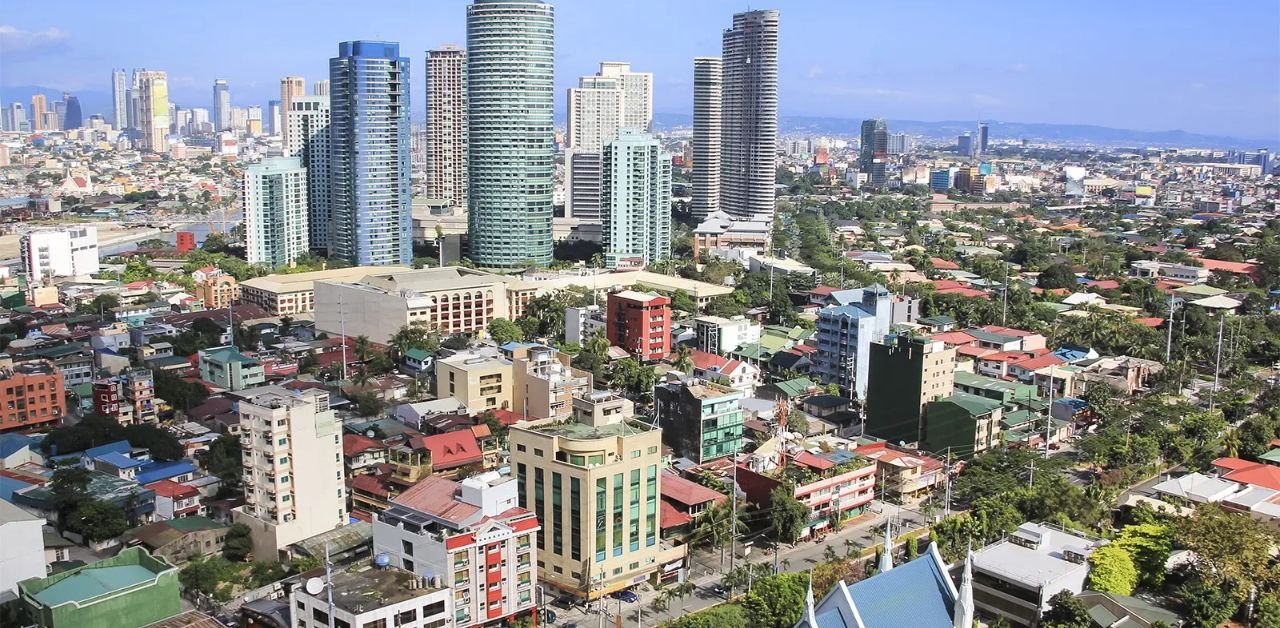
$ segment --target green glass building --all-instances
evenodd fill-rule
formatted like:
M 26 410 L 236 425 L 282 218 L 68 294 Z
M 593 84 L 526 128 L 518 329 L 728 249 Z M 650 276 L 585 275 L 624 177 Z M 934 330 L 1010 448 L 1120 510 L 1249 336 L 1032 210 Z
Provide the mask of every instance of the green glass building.
M 468 189 L 470 258 L 481 268 L 515 268 L 533 264 L 547 266 L 552 260 L 553 180 L 554 173 L 553 118 L 554 9 L 550 4 L 537 0 L 476 0 L 467 7 L 467 45 Z

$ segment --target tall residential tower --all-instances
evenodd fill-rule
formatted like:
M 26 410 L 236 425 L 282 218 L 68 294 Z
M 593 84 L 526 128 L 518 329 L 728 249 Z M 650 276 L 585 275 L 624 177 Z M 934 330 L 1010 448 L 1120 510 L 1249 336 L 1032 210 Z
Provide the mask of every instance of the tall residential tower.
M 308 189 L 307 171 L 298 157 L 278 157 L 266 159 L 244 169 L 242 193 L 246 239 L 246 260 L 251 264 L 263 265 L 272 269 L 289 266 L 308 251 L 309 242 L 307 193 Z
M 290 104 L 294 98 L 302 97 L 306 95 L 305 81 L 303 77 L 293 76 L 286 76 L 281 79 L 280 84 L 281 91 L 280 106 L 280 111 L 286 111 L 290 109 Z M 288 130 L 286 125 L 282 134 L 282 141 L 287 141 L 288 137 Z M 278 129 L 273 127 L 273 131 L 277 133 L 282 132 Z
M 760 218 L 771 220 L 775 207 L 778 88 L 778 42 L 779 12 L 775 10 L 757 10 L 734 14 L 731 28 L 723 31 L 723 59 L 720 205 L 724 211 L 737 218 Z
M 467 9 L 468 202 L 471 259 L 480 267 L 513 268 L 529 264 L 548 265 L 552 259 L 552 237 L 554 157 L 553 137 L 554 67 L 554 8 L 540 0 L 475 0 Z
M 602 180 L 604 219 L 603 238 L 607 268 L 640 268 L 670 256 L 671 232 L 671 157 L 663 151 L 660 142 L 651 135 L 639 129 L 625 128 L 618 131 L 618 137 L 604 146 L 602 162 Z
M 112 93 L 113 113 L 112 124 L 114 129 L 118 132 L 123 130 L 127 127 L 128 85 L 125 69 L 112 69 Z
M 213 92 L 213 115 L 214 129 L 215 133 L 230 129 L 232 125 L 231 118 L 231 99 L 228 85 L 226 80 L 222 79 L 218 79 L 214 81 Z
M 311 250 L 324 251 L 329 250 L 331 210 L 330 168 L 331 164 L 330 101 L 328 96 L 295 97 L 290 103 L 291 109 L 283 113 L 283 124 L 288 130 L 288 141 L 284 143 L 284 151 L 287 156 L 299 158 L 303 167 L 307 169 L 308 244 Z
M 719 57 L 696 57 L 694 61 L 694 94 L 692 155 L 693 159 L 692 178 L 692 213 L 699 218 L 704 218 L 720 210 L 720 196 L 722 89 L 722 63 Z
M 467 122 L 466 99 L 466 51 L 454 44 L 427 51 L 427 74 L 426 97 L 427 125 L 426 163 L 427 193 L 428 198 L 447 200 L 452 207 L 465 209 L 467 205 Z
M 155 152 L 164 152 L 168 150 L 167 136 L 170 130 L 170 110 L 167 86 L 167 73 L 162 71 L 151 71 L 144 70 L 134 73 L 138 82 L 139 104 L 139 127 L 141 134 L 141 149 Z

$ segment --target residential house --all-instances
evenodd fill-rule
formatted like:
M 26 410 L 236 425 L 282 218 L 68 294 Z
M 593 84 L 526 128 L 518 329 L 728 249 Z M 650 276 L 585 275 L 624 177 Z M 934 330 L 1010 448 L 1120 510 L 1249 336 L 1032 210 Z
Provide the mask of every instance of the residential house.
M 152 555 L 179 566 L 193 560 L 208 556 L 221 554 L 229 527 L 222 523 L 197 515 L 159 521 L 126 531 L 121 537 L 124 548 L 143 547 Z
M 852 452 L 843 450 L 819 451 L 802 450 L 797 454 L 787 455 L 783 466 L 772 476 L 740 466 L 737 471 L 738 486 L 746 493 L 748 499 L 762 508 L 768 508 L 772 502 L 771 493 L 775 488 L 789 484 L 794 486 L 794 497 L 809 508 L 808 524 L 802 529 L 801 538 L 814 538 L 838 527 L 844 520 L 862 514 L 870 504 L 875 494 L 876 484 L 876 464 Z

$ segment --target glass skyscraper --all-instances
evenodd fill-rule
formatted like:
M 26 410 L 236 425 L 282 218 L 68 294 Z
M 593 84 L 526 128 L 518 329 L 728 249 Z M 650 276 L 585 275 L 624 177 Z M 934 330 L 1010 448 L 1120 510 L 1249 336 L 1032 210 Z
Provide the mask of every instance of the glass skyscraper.
M 357 265 L 407 265 L 411 263 L 410 124 L 409 111 L 409 58 L 401 56 L 397 42 L 353 41 L 340 43 L 338 56 L 330 60 L 331 221 L 329 254 Z
M 468 204 L 471 259 L 480 267 L 513 268 L 530 264 L 547 265 L 552 261 L 553 179 L 554 172 L 553 113 L 554 14 L 552 5 L 536 0 L 476 0 L 467 7 Z

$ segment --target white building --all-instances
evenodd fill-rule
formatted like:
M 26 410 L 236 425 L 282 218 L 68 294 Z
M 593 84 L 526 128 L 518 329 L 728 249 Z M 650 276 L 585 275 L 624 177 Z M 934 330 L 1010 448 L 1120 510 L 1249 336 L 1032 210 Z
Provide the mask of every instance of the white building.
M 278 386 L 265 386 L 241 392 L 238 404 L 244 464 L 245 505 L 233 511 L 233 522 L 246 524 L 251 528 L 255 558 L 266 560 L 276 558 L 288 545 L 347 524 L 348 512 L 344 487 L 340 421 L 329 407 L 329 394 L 321 390 L 292 391 Z
M 695 217 L 702 219 L 719 212 L 722 124 L 721 120 L 722 106 L 722 97 L 721 93 L 723 77 L 721 58 L 715 57 L 695 57 L 694 62 L 694 100 L 692 154 L 693 158 L 692 177 L 692 212 Z
M 650 134 L 631 128 L 618 130 L 618 137 L 605 145 L 602 160 L 601 201 L 604 223 L 603 235 L 606 267 L 611 268 L 639 268 L 670 257 L 671 237 L 671 157 L 662 151 L 661 143 Z
M 292 588 L 290 595 L 292 625 L 296 628 L 326 628 L 330 625 L 369 628 L 436 628 L 454 625 L 450 591 L 436 583 L 399 569 L 368 568 L 365 563 L 351 569 L 334 572 L 328 586 L 321 577 Z
M 605 145 L 617 138 L 619 129 L 630 128 L 648 132 L 652 125 L 652 73 L 632 73 L 628 63 L 604 62 L 596 75 L 580 77 L 579 86 L 568 90 L 568 109 L 566 171 L 566 216 L 596 221 L 603 218 L 601 205 L 601 154 Z
M 291 265 L 309 250 L 307 169 L 303 167 L 301 159 L 296 157 L 268 158 L 245 169 L 242 190 L 246 239 L 246 259 L 251 264 L 261 264 L 273 269 Z
M 450 207 L 466 209 L 467 205 L 467 127 L 466 100 L 466 51 L 454 44 L 427 51 L 427 117 L 426 178 L 428 198 L 448 201 Z
M 292 99 L 285 113 L 285 124 L 288 129 L 284 144 L 285 156 L 300 158 L 302 167 L 307 168 L 307 224 L 311 249 L 326 250 L 329 244 L 329 222 L 331 217 L 330 168 L 331 151 L 330 146 L 330 107 L 329 96 L 299 96 Z
M 139 123 L 142 138 L 141 149 L 153 152 L 168 152 L 168 136 L 170 128 L 170 110 L 167 86 L 167 73 L 162 71 L 149 71 L 143 70 L 135 72 L 134 77 L 138 84 L 140 118 Z
M 597 305 L 590 305 L 582 307 L 567 307 L 565 314 L 565 327 L 566 343 L 577 343 L 582 345 L 595 334 L 604 332 L 605 324 L 603 310 Z
M 365 335 L 375 342 L 384 342 L 403 326 L 414 323 L 425 324 L 445 335 L 482 332 L 493 318 L 508 316 L 506 285 L 502 277 L 460 267 L 445 267 L 408 271 L 391 271 L 369 274 L 356 281 L 316 281 L 315 286 L 315 313 L 316 329 L 332 334 L 345 332 L 350 337 Z
M 5 500 L 0 500 L 0 565 L 0 603 L 15 598 L 17 587 L 17 583 L 28 578 L 42 578 L 47 576 L 42 528 L 45 522 L 42 518 L 35 516 Z
M 20 261 L 23 271 L 33 284 L 44 277 L 60 276 L 88 276 L 99 272 L 99 250 L 96 226 L 80 226 L 63 229 L 31 231 L 20 238 Z
M 742 316 L 736 316 L 730 319 L 716 316 L 705 316 L 695 319 L 696 349 L 715 354 L 727 353 L 744 344 L 759 342 L 762 334 L 762 325 L 755 321 L 749 320 Z
M 1024 523 L 1011 535 L 974 553 L 972 560 L 973 580 L 973 596 L 977 609 L 988 615 L 1001 615 L 1015 625 L 1038 625 L 1041 612 L 1048 609 L 1050 597 L 1063 590 L 1076 595 L 1082 593 L 1089 570 L 1088 556 L 1105 542 L 1042 524 Z

